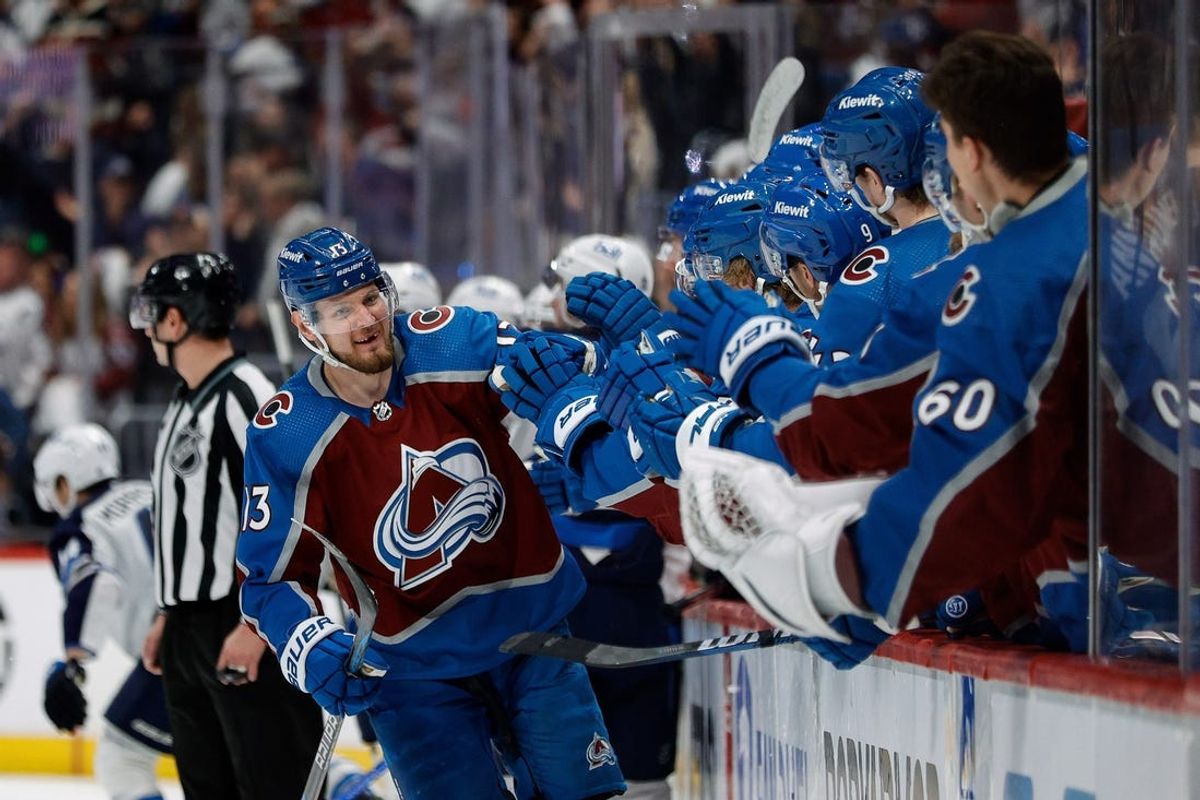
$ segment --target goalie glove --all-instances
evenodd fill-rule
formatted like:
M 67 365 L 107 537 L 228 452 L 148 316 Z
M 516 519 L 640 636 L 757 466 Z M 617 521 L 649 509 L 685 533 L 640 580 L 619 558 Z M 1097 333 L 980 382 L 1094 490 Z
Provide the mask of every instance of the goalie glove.
M 595 350 L 579 347 L 572 350 L 574 339 L 536 334 L 526 334 L 504 352 L 504 364 L 498 364 L 489 381 L 493 389 L 500 393 L 502 402 L 516 415 L 536 423 L 546 409 L 550 399 L 582 373 L 589 363 L 588 353 L 591 352 L 591 366 L 595 367 Z
M 72 732 L 85 723 L 87 715 L 87 702 L 81 688 L 86 678 L 85 670 L 76 659 L 55 662 L 47 676 L 44 691 L 44 712 L 57 729 L 66 732 Z
M 770 308 L 762 297 L 753 292 L 735 290 L 720 282 L 704 281 L 697 284 L 694 298 L 675 289 L 670 296 L 678 311 L 666 315 L 666 322 L 679 334 L 670 346 L 690 364 L 706 374 L 720 378 L 730 389 L 731 398 L 742 403 L 744 390 L 754 371 L 784 352 L 799 353 L 808 358 L 808 348 L 795 322 L 779 310 Z
M 572 279 L 565 290 L 567 309 L 569 313 L 598 329 L 606 342 L 614 347 L 628 341 L 636 340 L 642 332 L 659 321 L 663 315 L 650 299 L 628 279 L 605 273 L 595 272 Z
M 299 623 L 279 655 L 279 661 L 284 677 L 295 687 L 313 696 L 314 700 L 331 715 L 355 715 L 369 708 L 383 685 L 381 678 L 387 671 L 386 660 L 368 645 L 363 663 L 357 674 L 350 674 L 346 668 L 354 637 L 327 616 L 316 616 Z
M 813 484 L 797 484 L 779 466 L 731 451 L 694 448 L 685 457 L 680 484 L 681 512 L 685 542 L 699 563 L 722 572 L 760 614 L 778 627 L 801 634 L 847 643 L 847 637 L 829 625 L 826 618 L 843 614 L 871 616 L 847 597 L 836 574 L 837 545 L 846 526 L 861 517 L 866 501 L 880 480 L 860 479 Z

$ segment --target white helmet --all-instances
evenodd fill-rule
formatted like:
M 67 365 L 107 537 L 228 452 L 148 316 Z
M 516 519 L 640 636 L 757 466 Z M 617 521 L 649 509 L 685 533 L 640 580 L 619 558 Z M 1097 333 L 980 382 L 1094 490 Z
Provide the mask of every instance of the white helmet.
M 513 323 L 519 322 L 523 315 L 524 303 L 522 293 L 515 283 L 502 277 L 490 275 L 480 275 L 463 280 L 450 293 L 445 304 L 452 306 L 466 306 L 481 311 L 491 312 L 501 319 Z
M 592 234 L 577 238 L 561 249 L 551 264 L 551 268 L 561 279 L 564 285 L 574 278 L 597 272 L 616 275 L 628 279 L 648 297 L 652 293 L 654 277 L 653 267 L 648 251 L 642 246 L 631 239 L 601 234 Z
M 61 517 L 67 517 L 76 506 L 78 493 L 100 482 L 118 477 L 120 468 L 117 444 L 111 435 L 102 427 L 93 422 L 65 427 L 53 435 L 41 446 L 34 460 L 35 496 L 40 507 L 45 511 L 53 511 Z M 66 504 L 60 503 L 55 492 L 58 477 L 66 479 L 70 496 Z
M 523 315 L 520 321 L 520 327 L 541 330 L 555 327 L 558 323 L 553 304 L 554 290 L 543 282 L 539 282 L 525 295 Z
M 396 312 L 402 313 L 431 308 L 441 304 L 442 300 L 442 292 L 437 280 L 428 268 L 416 261 L 380 263 L 380 268 L 392 278 L 399 300 Z

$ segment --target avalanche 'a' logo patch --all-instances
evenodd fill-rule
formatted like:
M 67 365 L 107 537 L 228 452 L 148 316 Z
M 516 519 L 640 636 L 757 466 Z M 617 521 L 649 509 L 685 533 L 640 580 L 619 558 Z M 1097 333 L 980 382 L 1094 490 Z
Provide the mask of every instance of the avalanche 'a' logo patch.
M 586 755 L 590 771 L 606 765 L 616 765 L 617 762 L 614 749 L 605 737 L 601 736 L 598 732 L 594 732 L 593 738 L 587 749 Z
M 879 274 L 876 267 L 887 262 L 890 257 L 888 249 L 882 246 L 875 246 L 862 251 L 843 272 L 840 281 L 845 284 L 854 285 L 865 284 L 875 279 Z
M 478 443 L 462 437 L 434 451 L 422 451 L 401 445 L 403 471 L 400 486 L 385 505 L 375 524 L 374 545 L 377 557 L 394 571 L 396 587 L 403 589 L 416 587 L 449 569 L 453 561 L 472 541 L 486 542 L 494 535 L 503 516 L 505 496 L 499 481 L 491 474 L 487 460 Z

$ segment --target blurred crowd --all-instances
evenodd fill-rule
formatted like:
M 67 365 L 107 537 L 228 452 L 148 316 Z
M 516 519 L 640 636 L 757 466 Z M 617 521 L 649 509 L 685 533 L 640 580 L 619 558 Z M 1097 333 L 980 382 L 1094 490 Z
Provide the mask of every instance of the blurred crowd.
M 418 39 L 427 30 L 485 10 L 484 0 L 0 0 L 0 263 L 0 449 L 5 465 L 0 526 L 31 521 L 26 468 L 30 448 L 57 427 L 93 418 L 118 432 L 143 408 L 165 402 L 175 377 L 154 365 L 147 344 L 125 324 L 127 292 L 154 260 L 170 253 L 206 249 L 217 240 L 240 270 L 243 302 L 237 334 L 241 346 L 268 359 L 271 348 L 262 302 L 276 296 L 274 256 L 287 240 L 324 223 L 350 224 L 384 262 L 412 259 L 416 253 L 416 160 L 426 153 L 447 164 L 439 176 L 455 176 L 470 145 L 457 125 L 473 110 L 451 86 L 464 70 L 461 53 L 433 69 L 434 91 L 421 94 Z M 670 198 L 699 177 L 685 167 L 684 152 L 698 151 L 716 176 L 735 176 L 745 169 L 744 41 L 725 35 L 682 35 L 632 41 L 623 53 L 620 97 L 624 159 L 621 229 L 648 239 Z M 992 0 L 973 2 L 793 2 L 795 51 L 813 75 L 796 100 L 794 121 L 816 118 L 832 95 L 881 63 L 927 67 L 954 31 L 977 27 L 1022 31 L 1054 52 L 1069 90 L 1082 92 L 1084 14 L 1081 0 Z M 581 142 L 582 42 L 593 17 L 622 9 L 673 9 L 684 18 L 725 2 L 678 3 L 670 0 L 513 0 L 506 4 L 508 60 L 515 76 L 541 88 L 532 110 L 513 103 L 513 126 L 523 110 L 532 112 L 538 177 L 517 184 L 513 206 L 528 209 L 528 195 L 537 190 L 541 252 L 549 253 L 587 228 Z M 443 284 L 495 270 L 486 260 L 469 264 L 453 220 L 432 219 L 437 254 L 430 265 Z M 79 197 L 76 173 L 79 59 L 86 59 L 91 95 L 89 196 Z M 326 125 L 331 96 L 324 70 L 330 29 L 343 31 L 339 127 Z M 217 53 L 226 83 L 214 91 L 205 60 Z M 85 271 L 74 260 L 79 235 L 88 237 L 91 255 Z M 207 156 L 214 129 L 223 158 L 214 176 Z M 340 170 L 341 193 L 329 195 L 329 170 Z M 210 207 L 210 180 L 220 177 L 219 208 Z M 324 139 L 332 129 L 343 137 L 336 148 Z M 219 129 L 207 125 L 214 110 L 222 112 Z M 529 264 L 525 274 L 537 275 L 544 264 Z

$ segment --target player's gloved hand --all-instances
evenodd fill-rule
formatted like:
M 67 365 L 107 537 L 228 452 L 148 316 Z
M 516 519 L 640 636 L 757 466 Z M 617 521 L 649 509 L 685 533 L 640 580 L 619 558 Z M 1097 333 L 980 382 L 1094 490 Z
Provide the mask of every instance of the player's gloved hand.
M 681 372 L 666 377 L 664 389 L 650 398 L 638 397 L 628 412 L 630 448 L 636 466 L 646 475 L 654 474 L 673 479 L 679 479 L 683 455 L 694 447 L 719 447 L 726 430 L 748 419 L 750 415 L 727 398 L 716 398 L 698 381 Z
M 77 660 L 70 659 L 65 662 L 57 661 L 52 667 L 47 677 L 44 690 L 44 709 L 47 716 L 58 729 L 70 733 L 86 722 L 87 710 L 87 702 L 81 688 L 86 678 L 85 670 Z
M 991 635 L 997 637 L 1002 637 L 1002 633 L 990 619 L 981 594 L 978 590 L 973 589 L 962 593 L 954 595 L 942 601 L 937 607 L 933 621 L 935 625 L 953 639 L 969 636 Z
M 666 315 L 666 322 L 680 335 L 670 345 L 691 365 L 711 376 L 719 377 L 729 388 L 734 401 L 741 401 L 743 390 L 756 369 L 782 353 L 789 352 L 807 356 L 808 348 L 795 322 L 778 309 L 771 309 L 761 296 L 751 291 L 737 291 L 717 281 L 704 281 L 697 284 L 694 298 L 675 289 L 670 296 L 678 311 Z
M 529 467 L 530 476 L 542 497 L 550 514 L 563 514 L 569 512 L 570 505 L 564 480 L 564 469 L 559 462 L 545 458 L 534 460 Z
M 567 311 L 600 331 L 606 342 L 615 347 L 621 343 L 637 339 L 644 330 L 658 321 L 662 314 L 652 301 L 629 280 L 615 275 L 597 272 L 573 278 L 565 289 Z
M 329 617 L 318 616 L 304 620 L 296 626 L 285 647 L 281 650 L 279 660 L 284 677 L 293 685 L 312 696 L 328 713 L 335 715 L 355 715 L 369 708 L 383 685 L 381 678 L 387 672 L 386 661 L 368 645 L 363 663 L 357 674 L 350 674 L 346 667 L 354 637 Z
M 853 615 L 844 615 L 831 620 L 830 625 L 849 640 L 846 642 L 839 642 L 827 639 L 813 637 L 803 638 L 803 642 L 818 655 L 840 670 L 845 670 L 857 666 L 874 652 L 877 647 L 891 635 L 872 619 Z
M 581 373 L 580 365 L 568 350 L 552 338 L 540 335 L 524 336 L 505 352 L 506 364 L 498 366 L 490 381 L 494 389 L 500 391 L 502 403 L 518 416 L 536 423 L 547 408 L 549 401 Z
M 628 429 L 628 411 L 631 404 L 640 397 L 652 397 L 667 388 L 667 377 L 682 372 L 672 354 L 663 350 L 645 353 L 638 351 L 630 342 L 613 351 L 607 368 L 601 377 L 598 404 L 600 412 L 615 429 Z
M 597 389 L 594 379 L 578 376 L 557 393 L 548 398 L 542 412 L 536 420 L 535 442 L 549 458 L 561 460 L 569 471 L 577 465 L 582 453 L 582 446 L 597 436 L 609 431 L 610 427 L 597 410 Z

